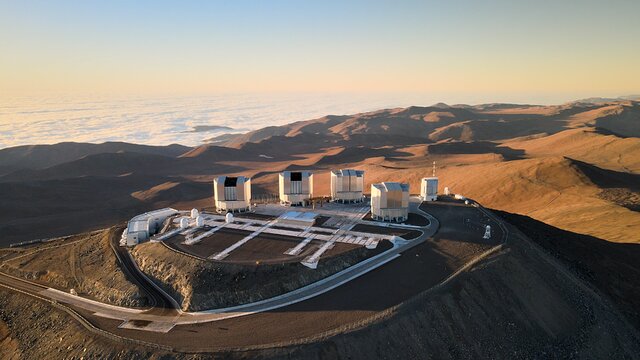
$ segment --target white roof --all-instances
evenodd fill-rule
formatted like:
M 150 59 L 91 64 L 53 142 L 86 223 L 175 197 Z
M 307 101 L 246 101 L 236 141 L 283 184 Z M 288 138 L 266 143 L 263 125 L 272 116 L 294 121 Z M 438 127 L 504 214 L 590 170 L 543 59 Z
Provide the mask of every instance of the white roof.
M 392 182 L 385 182 L 381 183 L 373 184 L 375 187 L 382 191 L 401 191 L 406 192 L 404 191 L 409 191 L 409 184 L 404 183 Z
M 144 218 L 146 219 L 131 220 L 128 222 L 127 231 L 128 233 L 132 233 L 142 231 L 148 231 L 148 218 Z
M 172 208 L 165 208 L 156 210 L 137 215 L 128 222 L 127 231 L 129 233 L 143 231 L 148 231 L 148 224 L 150 218 L 159 217 L 168 217 L 178 213 L 178 211 Z
M 337 176 L 344 176 L 357 177 L 361 177 L 365 174 L 363 170 L 345 169 L 341 169 L 337 170 L 334 170 L 331 172 Z

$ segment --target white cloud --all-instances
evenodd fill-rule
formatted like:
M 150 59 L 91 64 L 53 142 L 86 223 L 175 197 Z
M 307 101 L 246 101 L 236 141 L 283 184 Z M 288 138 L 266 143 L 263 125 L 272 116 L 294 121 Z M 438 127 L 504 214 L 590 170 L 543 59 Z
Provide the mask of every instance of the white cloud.
M 315 118 L 330 114 L 349 114 L 391 107 L 432 104 L 436 101 L 426 99 L 420 95 L 311 94 L 299 95 L 234 94 L 205 96 L 153 98 L 27 98 L 5 99 L 0 107 L 0 148 L 31 144 L 48 144 L 69 141 L 98 143 L 108 141 L 122 141 L 142 144 L 161 145 L 176 143 L 192 146 L 199 145 L 206 139 L 217 134 L 210 132 L 188 132 L 196 125 L 219 125 L 245 130 Z

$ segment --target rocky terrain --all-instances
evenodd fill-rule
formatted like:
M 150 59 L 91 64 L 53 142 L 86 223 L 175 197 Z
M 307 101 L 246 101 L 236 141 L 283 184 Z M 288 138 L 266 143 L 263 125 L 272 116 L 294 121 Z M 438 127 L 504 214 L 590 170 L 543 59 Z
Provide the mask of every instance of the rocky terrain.
M 518 229 L 547 252 L 558 259 L 582 280 L 589 283 L 609 298 L 636 328 L 640 329 L 640 288 L 637 283 L 640 278 L 640 269 L 637 264 L 637 260 L 640 256 L 640 248 L 637 244 L 619 243 L 612 243 L 590 236 L 570 232 L 553 227 L 525 216 L 502 212 L 501 216 L 511 223 L 516 225 Z
M 116 264 L 116 260 L 109 243 L 112 237 L 120 235 L 115 227 L 104 230 L 71 236 L 56 240 L 13 250 L 0 250 L 0 271 L 53 287 L 66 292 L 74 289 L 79 295 L 115 305 L 133 307 L 146 306 L 146 300 L 137 287 L 128 280 L 120 267 Z
M 182 305 L 183 311 L 197 311 L 225 307 L 258 301 L 279 295 L 299 288 L 331 275 L 367 258 L 390 248 L 390 244 L 386 242 L 381 244 L 374 251 L 360 247 L 335 256 L 327 256 L 314 271 L 298 263 L 241 265 L 215 262 L 199 259 L 178 253 L 159 243 L 146 243 L 135 247 L 131 252 L 141 269 Z
M 51 358 L 84 359 L 111 358 L 133 359 L 160 358 L 151 349 L 139 348 L 133 346 L 116 343 L 90 333 L 66 313 L 53 308 L 49 305 L 25 296 L 7 291 L 3 287 L 0 291 L 0 359 L 40 359 Z
M 275 358 L 336 359 L 369 358 L 421 358 L 444 359 L 508 358 L 517 359 L 542 358 L 638 358 L 640 349 L 639 334 L 611 304 L 590 286 L 586 286 L 569 271 L 526 239 L 521 233 L 510 238 L 511 244 L 502 252 L 485 261 L 447 286 L 421 294 L 393 309 L 385 319 L 363 329 L 334 337 L 325 341 L 271 353 Z
M 178 353 L 114 342 L 89 333 L 66 314 L 38 301 L 0 289 L 0 343 L 3 356 L 18 358 L 35 358 L 55 354 L 69 358 L 108 358 L 201 359 L 220 356 L 231 359 L 287 359 L 291 358 L 320 359 L 387 358 L 535 358 L 637 358 L 640 351 L 640 334 L 601 290 L 580 278 L 579 273 L 529 239 L 514 226 L 510 226 L 511 232 L 507 246 L 447 284 L 422 293 L 396 306 L 381 312 L 365 327 L 357 325 L 338 335 L 329 335 L 311 343 L 242 352 L 212 354 L 200 353 L 192 354 Z M 529 223 L 527 230 L 544 230 L 537 222 Z M 556 229 L 545 233 L 553 240 Z

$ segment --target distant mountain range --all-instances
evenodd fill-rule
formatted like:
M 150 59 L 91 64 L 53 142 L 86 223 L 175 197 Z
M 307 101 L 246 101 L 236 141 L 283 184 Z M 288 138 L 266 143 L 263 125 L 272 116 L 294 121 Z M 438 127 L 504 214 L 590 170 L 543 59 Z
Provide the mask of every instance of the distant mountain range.
M 504 104 L 487 104 L 474 106 L 437 104 L 433 106 L 389 109 L 351 115 L 329 115 L 321 118 L 268 127 L 242 134 L 227 134 L 213 139 L 215 143 L 194 147 L 177 145 L 151 146 L 114 142 L 100 144 L 66 143 L 14 147 L 0 150 L 0 233 L 4 242 L 71 233 L 103 226 L 124 220 L 136 212 L 162 206 L 210 206 L 212 194 L 210 180 L 220 174 L 242 174 L 253 176 L 254 194 L 276 192 L 277 171 L 306 168 L 317 171 L 319 180 L 332 168 L 355 167 L 365 169 L 367 183 L 385 180 L 408 181 L 416 193 L 419 179 L 430 171 L 431 161 L 437 161 L 441 184 L 473 196 L 488 206 L 528 215 L 563 228 L 589 234 L 613 241 L 631 240 L 630 226 L 640 226 L 638 185 L 640 173 L 640 101 L 621 99 L 587 99 L 555 106 Z M 316 193 L 329 192 L 325 182 L 318 180 Z M 603 214 L 611 217 L 599 224 Z
M 622 96 L 614 98 L 610 98 L 596 97 L 582 99 L 574 101 L 574 103 L 585 103 L 598 104 L 614 102 L 629 100 L 636 101 L 640 101 L 640 95 L 628 95 L 626 96 Z
M 460 105 L 450 106 L 441 103 L 430 107 L 414 107 L 383 110 L 347 116 L 326 116 L 318 119 L 296 122 L 282 126 L 272 126 L 242 134 L 227 134 L 211 140 L 216 144 L 237 148 L 246 147 L 248 143 L 258 143 L 265 142 L 276 147 L 283 144 L 292 145 L 301 139 L 319 146 L 334 145 L 358 145 L 381 146 L 400 143 L 411 144 L 442 141 L 494 141 L 540 134 L 551 134 L 577 126 L 600 128 L 623 137 L 632 136 L 640 136 L 640 124 L 637 120 L 640 113 L 640 104 L 636 101 L 614 101 L 597 103 L 584 100 L 563 105 L 553 106 L 498 104 L 487 104 L 474 106 Z

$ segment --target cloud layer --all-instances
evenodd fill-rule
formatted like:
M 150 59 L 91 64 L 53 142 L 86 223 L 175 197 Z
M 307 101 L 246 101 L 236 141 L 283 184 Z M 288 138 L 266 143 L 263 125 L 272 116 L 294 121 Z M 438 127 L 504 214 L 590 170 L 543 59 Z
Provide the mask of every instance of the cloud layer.
M 197 126 L 226 126 L 243 131 L 315 118 L 330 114 L 349 114 L 392 107 L 427 104 L 427 99 L 419 95 L 397 95 L 311 94 L 297 95 L 235 94 L 231 95 L 140 98 L 68 97 L 52 98 L 23 98 L 5 99 L 0 106 L 0 148 L 36 144 L 50 144 L 67 141 L 101 143 L 107 141 L 120 141 L 153 145 L 165 145 L 175 143 L 192 146 L 199 145 L 206 139 L 219 134 L 214 131 L 204 132 L 191 131 Z

